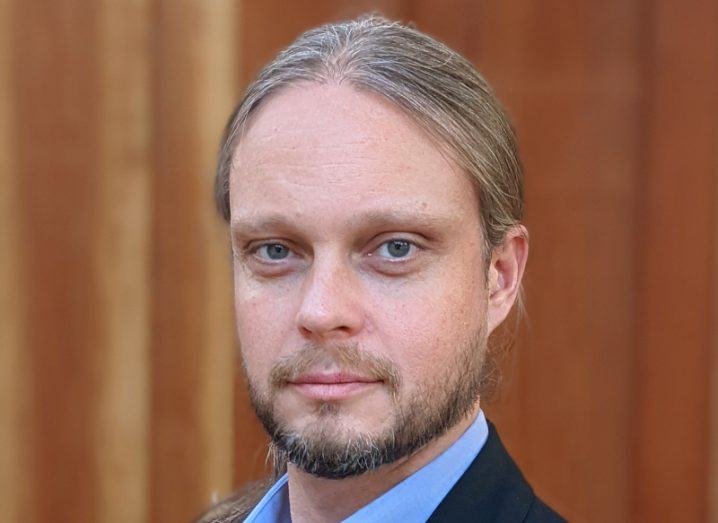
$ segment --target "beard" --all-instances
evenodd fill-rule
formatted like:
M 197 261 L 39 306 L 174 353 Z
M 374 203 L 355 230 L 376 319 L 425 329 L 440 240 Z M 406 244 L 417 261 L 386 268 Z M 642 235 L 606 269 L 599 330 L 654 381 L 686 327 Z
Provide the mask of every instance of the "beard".
M 337 344 L 326 346 L 306 345 L 299 353 L 276 363 L 269 374 L 270 394 L 263 396 L 249 378 L 249 394 L 254 410 L 271 439 L 271 449 L 277 471 L 289 461 L 304 472 L 327 479 L 340 479 L 362 474 L 410 455 L 431 441 L 441 436 L 472 412 L 486 378 L 482 372 L 484 356 L 486 352 L 486 332 L 484 327 L 462 347 L 427 381 L 419 384 L 409 397 L 402 398 L 402 377 L 390 360 L 361 351 L 356 344 Z M 367 434 L 349 430 L 342 434 L 337 434 L 335 422 L 343 407 L 333 402 L 319 402 L 316 407 L 316 422 L 300 431 L 282 422 L 275 413 L 274 402 L 276 392 L 303 373 L 310 371 L 330 361 L 344 371 L 356 372 L 383 382 L 389 389 L 394 407 L 389 427 L 377 434 Z

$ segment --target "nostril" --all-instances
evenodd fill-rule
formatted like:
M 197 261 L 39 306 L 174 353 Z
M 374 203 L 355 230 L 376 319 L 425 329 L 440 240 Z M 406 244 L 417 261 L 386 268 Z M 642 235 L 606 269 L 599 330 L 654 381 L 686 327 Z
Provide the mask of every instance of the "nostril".
M 361 315 L 355 307 L 344 307 L 340 309 L 335 309 L 330 313 L 325 310 L 321 312 L 316 310 L 312 312 L 304 311 L 298 315 L 296 324 L 299 331 L 303 337 L 312 339 L 339 336 L 349 336 L 361 329 Z

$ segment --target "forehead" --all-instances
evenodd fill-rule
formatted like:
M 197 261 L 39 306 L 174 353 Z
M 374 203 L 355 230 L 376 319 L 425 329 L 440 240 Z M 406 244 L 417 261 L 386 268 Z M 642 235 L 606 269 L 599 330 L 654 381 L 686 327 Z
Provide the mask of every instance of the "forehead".
M 401 111 L 379 96 L 357 90 L 347 85 L 306 83 L 289 87 L 270 97 L 253 117 L 235 152 L 230 181 L 230 198 L 233 221 L 255 214 L 285 212 L 298 218 L 317 213 L 328 219 L 342 220 L 344 214 L 381 213 L 390 208 L 403 212 L 412 211 L 426 215 L 442 214 L 446 217 L 478 216 L 477 199 L 471 181 L 437 146 L 425 132 Z

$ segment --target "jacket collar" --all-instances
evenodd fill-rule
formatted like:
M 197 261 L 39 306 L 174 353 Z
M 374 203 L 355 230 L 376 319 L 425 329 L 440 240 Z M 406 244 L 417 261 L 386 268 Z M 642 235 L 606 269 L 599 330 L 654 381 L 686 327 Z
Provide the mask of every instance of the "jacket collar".
M 534 492 L 504 447 L 493 425 L 489 421 L 489 434 L 485 445 L 464 474 L 437 508 L 428 521 L 430 523 L 492 521 L 523 521 L 535 499 Z

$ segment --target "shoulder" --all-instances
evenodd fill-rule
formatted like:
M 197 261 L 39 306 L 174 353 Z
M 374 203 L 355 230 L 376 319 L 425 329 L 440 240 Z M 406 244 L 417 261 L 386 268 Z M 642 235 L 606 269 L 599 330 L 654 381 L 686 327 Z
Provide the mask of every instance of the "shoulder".
M 250 483 L 239 491 L 234 493 L 217 503 L 204 513 L 195 519 L 193 523 L 240 523 L 245 519 L 271 486 L 273 482 L 269 479 Z
M 557 523 L 566 521 L 538 498 L 521 472 L 504 447 L 493 425 L 489 422 L 489 436 L 482 449 L 464 474 L 440 504 L 430 519 L 430 523 L 453 522 L 502 522 Z

